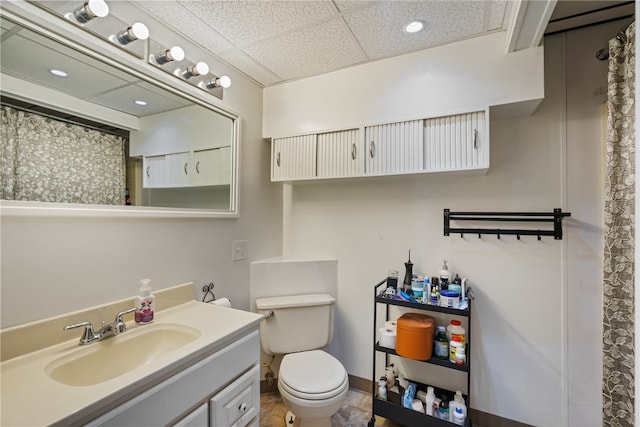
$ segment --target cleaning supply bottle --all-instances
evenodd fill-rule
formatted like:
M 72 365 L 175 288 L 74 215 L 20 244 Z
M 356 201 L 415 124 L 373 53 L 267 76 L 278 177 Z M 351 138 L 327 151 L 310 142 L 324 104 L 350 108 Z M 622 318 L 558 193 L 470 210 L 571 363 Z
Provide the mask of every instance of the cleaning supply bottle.
M 438 274 L 440 281 L 442 291 L 443 290 L 447 290 L 448 286 L 451 281 L 451 274 L 448 268 L 446 260 L 445 259 L 442 268 L 439 272 Z
M 449 404 L 448 399 L 446 395 L 442 395 L 438 410 L 438 418 L 448 421 L 449 419 Z
M 425 400 L 426 412 L 427 415 L 434 416 L 434 409 L 435 397 L 434 388 L 430 386 L 427 388 L 427 392 Z
M 149 285 L 151 279 L 142 279 L 138 297 L 136 299 L 136 305 L 137 309 L 135 312 L 135 322 L 141 324 L 151 323 L 154 319 L 155 297 L 151 292 L 151 289 Z
M 466 419 L 467 410 L 461 391 L 457 390 L 455 394 L 454 399 L 449 406 L 450 412 L 450 416 L 449 421 L 450 421 L 458 425 L 464 425 L 465 417 Z
M 380 378 L 378 392 L 378 398 L 381 400 L 387 400 L 387 388 L 386 390 L 387 382 L 387 378 L 383 376 L 383 377 Z
M 434 343 L 434 354 L 436 358 L 443 359 L 445 360 L 449 358 L 449 341 L 446 334 L 445 327 L 443 326 L 437 326 L 437 332 Z

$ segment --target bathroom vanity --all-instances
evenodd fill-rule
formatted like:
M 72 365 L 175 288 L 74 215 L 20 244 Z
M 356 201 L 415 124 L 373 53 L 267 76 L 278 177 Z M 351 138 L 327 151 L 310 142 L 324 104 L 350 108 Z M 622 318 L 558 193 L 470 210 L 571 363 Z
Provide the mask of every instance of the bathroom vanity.
M 158 312 L 154 323 L 147 325 L 137 325 L 131 322 L 127 331 L 99 342 L 81 346 L 78 341 L 80 331 L 66 332 L 68 340 L 4 360 L 0 365 L 2 393 L 1 425 L 12 426 L 57 425 L 119 426 L 166 425 L 191 426 L 241 426 L 258 425 L 259 405 L 259 375 L 260 341 L 258 328 L 262 317 L 257 314 L 190 300 Z M 72 315 L 51 322 L 67 321 Z

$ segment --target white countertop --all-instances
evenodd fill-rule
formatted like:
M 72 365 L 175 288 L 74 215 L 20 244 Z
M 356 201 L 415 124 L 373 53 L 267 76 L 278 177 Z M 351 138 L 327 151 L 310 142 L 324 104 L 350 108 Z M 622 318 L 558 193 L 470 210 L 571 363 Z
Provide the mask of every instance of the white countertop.
M 152 324 L 180 324 L 197 330 L 201 333 L 196 339 L 175 350 L 156 358 L 150 362 L 121 375 L 98 384 L 85 386 L 70 386 L 51 379 L 45 372 L 45 367 L 51 362 L 81 349 L 89 349 L 110 340 L 117 340 L 120 336 L 111 337 L 101 342 L 82 346 L 78 344 L 81 329 L 73 339 L 7 360 L 0 364 L 1 406 L 0 424 L 5 427 L 24 426 L 36 426 L 56 424 L 65 425 L 87 420 L 95 414 L 96 417 L 113 405 L 124 395 L 148 388 L 169 376 L 233 342 L 239 337 L 257 329 L 263 316 L 257 314 L 195 301 L 191 301 L 156 313 L 156 318 Z M 122 336 L 148 326 L 127 322 L 128 329 Z

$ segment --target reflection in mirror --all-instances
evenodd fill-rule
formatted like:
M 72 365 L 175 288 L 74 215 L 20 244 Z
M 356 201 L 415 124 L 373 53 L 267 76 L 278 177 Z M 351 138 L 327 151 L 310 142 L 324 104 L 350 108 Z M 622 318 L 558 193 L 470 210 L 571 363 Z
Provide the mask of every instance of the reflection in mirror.
M 220 211 L 235 211 L 234 157 L 237 134 L 237 118 L 230 114 L 210 108 L 190 98 L 165 90 L 80 52 L 2 16 L 2 43 L 0 47 L 2 119 L 2 149 L 0 155 L 1 198 L 5 200 L 201 209 Z

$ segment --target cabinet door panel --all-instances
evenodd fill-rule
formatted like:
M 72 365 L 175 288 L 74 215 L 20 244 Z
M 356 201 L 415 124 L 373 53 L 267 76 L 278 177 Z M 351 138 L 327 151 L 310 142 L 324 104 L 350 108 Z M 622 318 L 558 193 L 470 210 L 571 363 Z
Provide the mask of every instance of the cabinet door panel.
M 485 110 L 471 113 L 434 118 L 425 120 L 425 171 L 437 171 L 478 169 L 489 168 L 489 149 L 487 116 Z
M 359 130 L 357 129 L 343 131 L 318 134 L 317 147 L 318 164 L 317 169 L 317 176 L 322 178 L 335 177 L 357 176 L 361 174 L 362 167 L 361 156 L 359 152 Z
M 423 120 L 418 120 L 367 127 L 365 131 L 366 152 L 365 173 L 369 175 L 421 172 L 423 159 Z
M 183 187 L 190 186 L 191 182 L 191 179 L 189 171 L 190 165 L 190 153 L 187 152 L 183 153 L 171 154 L 165 156 L 165 168 L 166 174 L 165 187 Z
M 164 186 L 165 178 L 165 156 L 152 156 L 150 157 L 144 157 L 143 162 L 143 188 L 158 188 Z
M 272 147 L 272 181 L 278 181 L 302 179 L 314 178 L 316 175 L 316 135 L 305 135 L 300 136 L 274 139 Z
M 218 151 L 214 149 L 212 150 L 206 150 L 194 152 L 192 173 L 193 177 L 192 181 L 193 185 L 198 186 L 212 185 L 217 182 L 218 164 Z
M 209 427 L 208 413 L 209 411 L 208 404 L 204 403 L 199 407 L 184 418 L 176 423 L 173 427 Z

